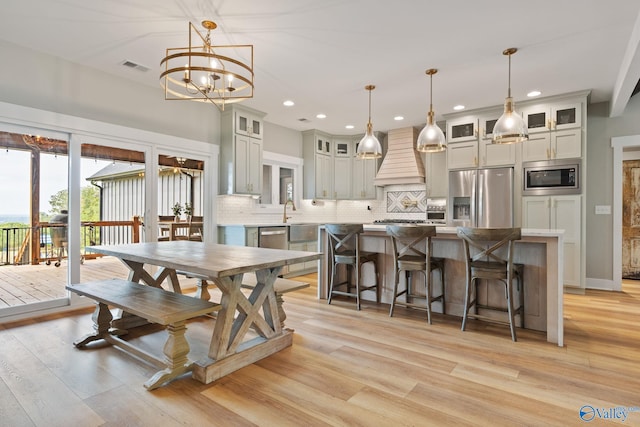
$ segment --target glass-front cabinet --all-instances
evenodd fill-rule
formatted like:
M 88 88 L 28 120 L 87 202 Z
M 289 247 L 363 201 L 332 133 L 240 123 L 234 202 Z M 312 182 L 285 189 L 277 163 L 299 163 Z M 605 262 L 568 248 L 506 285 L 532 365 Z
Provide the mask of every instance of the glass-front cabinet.
M 581 127 L 582 106 L 579 101 L 574 103 L 546 104 L 532 105 L 522 109 L 523 118 L 530 133 L 546 132 L 552 130 L 559 130 L 577 128 Z
M 477 117 L 468 116 L 447 121 L 447 141 L 450 143 L 462 142 L 466 141 L 477 140 L 478 136 L 478 121 Z

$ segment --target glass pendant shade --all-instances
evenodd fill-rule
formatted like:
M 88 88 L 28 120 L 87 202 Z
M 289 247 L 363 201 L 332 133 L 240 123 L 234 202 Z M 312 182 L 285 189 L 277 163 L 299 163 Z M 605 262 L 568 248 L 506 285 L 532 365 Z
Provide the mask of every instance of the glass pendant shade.
M 416 145 L 416 150 L 420 152 L 435 153 L 444 151 L 446 148 L 446 139 L 442 130 L 435 124 L 434 117 L 434 112 L 432 106 L 432 82 L 433 74 L 437 73 L 437 69 L 426 69 L 426 74 L 430 76 L 430 108 L 428 113 L 426 126 L 422 129 L 418 137 Z
M 493 138 L 492 142 L 495 144 L 509 144 L 522 142 L 528 140 L 528 130 L 524 121 L 520 114 L 514 111 L 512 98 L 508 97 L 505 102 L 505 109 L 503 114 L 496 123 L 493 130 Z
M 371 91 L 376 87 L 373 85 L 368 85 L 364 87 L 369 93 L 369 119 L 367 125 L 366 133 L 357 146 L 356 156 L 361 159 L 374 159 L 382 157 L 382 148 L 380 142 L 373 133 L 373 127 L 371 121 Z
M 367 125 L 367 130 L 364 136 L 359 143 L 356 154 L 358 158 L 363 159 L 371 159 L 380 158 L 382 155 L 382 148 L 380 143 L 376 136 L 373 134 L 372 125 L 370 122 Z
M 444 151 L 446 148 L 446 139 L 443 132 L 433 121 L 433 112 L 429 111 L 428 120 L 426 126 L 423 128 L 418 136 L 416 147 L 417 151 L 434 153 Z
M 517 52 L 517 48 L 510 48 L 503 51 L 503 55 L 507 55 L 509 59 L 509 72 L 508 95 L 505 101 L 504 113 L 497 121 L 494 127 L 492 141 L 493 144 L 510 144 L 522 142 L 528 140 L 528 129 L 521 115 L 516 112 L 514 108 L 514 103 L 511 94 L 510 80 L 511 72 L 511 55 Z

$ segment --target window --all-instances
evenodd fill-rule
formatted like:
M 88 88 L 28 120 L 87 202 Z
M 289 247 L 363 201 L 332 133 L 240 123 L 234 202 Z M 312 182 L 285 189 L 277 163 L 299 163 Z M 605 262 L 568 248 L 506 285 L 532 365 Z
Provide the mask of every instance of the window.
M 301 193 L 301 187 L 302 183 L 301 179 L 302 159 L 278 154 L 265 152 L 263 155 L 263 172 L 262 193 L 257 205 L 261 210 L 279 207 L 289 200 L 299 201 Z

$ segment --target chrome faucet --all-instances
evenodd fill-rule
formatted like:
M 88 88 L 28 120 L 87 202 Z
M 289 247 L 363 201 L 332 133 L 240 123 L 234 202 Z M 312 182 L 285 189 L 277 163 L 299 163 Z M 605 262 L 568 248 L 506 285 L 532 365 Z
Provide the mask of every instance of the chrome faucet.
M 288 199 L 285 203 L 284 205 L 283 222 L 283 223 L 287 223 L 287 219 L 292 217 L 288 217 L 287 214 L 287 204 L 290 203 L 291 203 L 293 212 L 294 211 L 296 211 L 296 207 L 292 199 Z

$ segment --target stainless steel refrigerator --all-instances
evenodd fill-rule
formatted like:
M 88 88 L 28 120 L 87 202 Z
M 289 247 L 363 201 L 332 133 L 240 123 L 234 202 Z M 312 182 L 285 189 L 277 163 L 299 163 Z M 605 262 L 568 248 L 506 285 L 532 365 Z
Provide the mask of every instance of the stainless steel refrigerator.
M 513 227 L 513 168 L 492 168 L 488 169 L 480 169 L 453 171 L 449 171 L 449 188 L 447 225 L 485 228 L 490 227 Z

